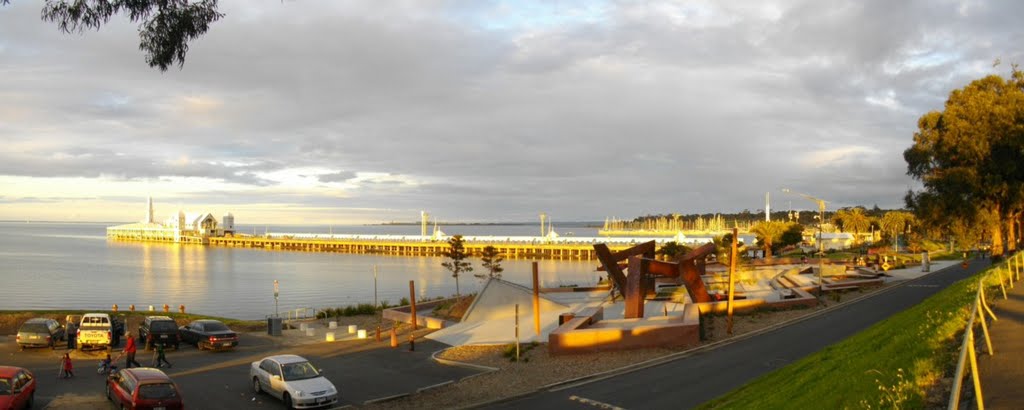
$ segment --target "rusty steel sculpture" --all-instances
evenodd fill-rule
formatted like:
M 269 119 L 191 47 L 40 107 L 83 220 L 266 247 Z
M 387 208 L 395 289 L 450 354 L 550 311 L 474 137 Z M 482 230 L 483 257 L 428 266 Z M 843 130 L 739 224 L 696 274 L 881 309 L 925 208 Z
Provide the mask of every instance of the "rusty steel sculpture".
M 670 278 L 681 278 L 691 299 L 697 303 L 711 302 L 713 298 L 708 292 L 701 277 L 705 272 L 705 258 L 715 252 L 715 245 L 710 242 L 672 261 L 663 261 L 655 259 L 655 241 L 649 241 L 624 250 L 613 253 L 605 244 L 594 244 L 595 252 L 604 270 L 608 273 L 614 294 L 616 289 L 625 299 L 625 307 L 624 318 L 642 318 L 644 314 L 644 301 L 647 296 L 655 291 L 655 279 L 659 277 Z M 626 260 L 625 264 L 619 263 Z

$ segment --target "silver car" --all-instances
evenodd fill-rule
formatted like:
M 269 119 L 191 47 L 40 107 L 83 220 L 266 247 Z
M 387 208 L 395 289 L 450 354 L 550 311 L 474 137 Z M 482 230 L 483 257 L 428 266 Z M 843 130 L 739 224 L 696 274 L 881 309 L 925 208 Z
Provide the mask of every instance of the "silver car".
M 338 400 L 338 392 L 334 385 L 327 379 L 306 359 L 296 355 L 275 355 L 251 363 L 250 377 L 255 393 L 265 392 L 283 401 L 286 408 L 300 409 L 327 406 L 335 404 Z
M 20 347 L 35 346 L 55 347 L 56 342 L 65 338 L 65 329 L 56 320 L 45 318 L 34 318 L 26 321 L 19 327 L 16 338 L 17 342 Z

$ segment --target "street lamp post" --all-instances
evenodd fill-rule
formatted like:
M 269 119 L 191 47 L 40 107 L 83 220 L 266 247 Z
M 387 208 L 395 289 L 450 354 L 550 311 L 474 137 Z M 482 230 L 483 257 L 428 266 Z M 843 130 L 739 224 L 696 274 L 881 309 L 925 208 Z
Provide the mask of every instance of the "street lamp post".
M 819 233 L 818 237 L 819 247 L 819 268 L 818 272 L 819 296 L 823 295 L 823 277 L 824 257 L 825 253 L 824 250 L 823 233 L 824 213 L 826 206 L 826 201 L 803 193 L 797 193 L 792 191 L 787 188 L 783 188 L 782 191 L 786 193 L 791 193 L 800 195 L 816 203 L 819 209 Z

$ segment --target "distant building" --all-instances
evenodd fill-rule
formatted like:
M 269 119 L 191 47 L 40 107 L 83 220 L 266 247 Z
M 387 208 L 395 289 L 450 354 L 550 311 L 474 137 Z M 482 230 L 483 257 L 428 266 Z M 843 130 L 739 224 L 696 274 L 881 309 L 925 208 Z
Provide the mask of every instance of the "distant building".
M 853 233 L 841 232 L 832 233 L 828 232 L 821 233 L 815 232 L 813 238 L 813 244 L 817 249 L 817 241 L 819 236 L 825 250 L 841 250 L 851 247 L 854 243 L 854 237 Z
M 211 213 L 186 213 L 180 210 L 174 215 L 168 218 L 162 223 L 154 223 L 152 198 L 150 197 L 147 204 L 148 208 L 147 218 L 144 222 L 107 227 L 107 236 L 118 239 L 169 242 L 206 243 L 208 238 L 223 236 L 227 233 L 234 234 L 234 216 L 229 213 L 224 217 L 226 224 L 222 227 Z

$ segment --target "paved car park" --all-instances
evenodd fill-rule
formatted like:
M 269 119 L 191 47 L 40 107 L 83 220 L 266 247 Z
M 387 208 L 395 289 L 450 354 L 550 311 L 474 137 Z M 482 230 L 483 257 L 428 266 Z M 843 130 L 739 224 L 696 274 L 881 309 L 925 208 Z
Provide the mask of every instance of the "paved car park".
M 472 370 L 438 364 L 430 359 L 430 355 L 446 345 L 422 339 L 415 342 L 416 351 L 409 352 L 406 344 L 391 350 L 387 341 L 379 342 L 369 339 L 327 343 L 322 342 L 294 345 L 285 337 L 273 337 L 258 333 L 241 333 L 239 337 L 239 347 L 223 351 L 199 351 L 193 346 L 182 344 L 180 350 L 167 350 L 167 357 L 174 367 L 162 369 L 179 385 L 185 400 L 185 406 L 192 409 L 281 408 L 283 403 L 268 394 L 254 394 L 249 376 L 250 363 L 275 354 L 297 354 L 310 360 L 340 391 L 338 406 L 361 405 L 367 401 L 414 392 L 418 389 L 461 378 L 476 373 Z M 71 350 L 75 377 L 70 379 L 57 379 L 60 359 L 68 350 L 61 348 L 18 349 L 13 336 L 0 336 L 0 364 L 23 367 L 35 373 L 38 383 L 35 407 L 44 408 L 57 397 L 68 394 L 102 396 L 105 376 L 96 373 L 97 365 L 107 354 L 105 349 L 84 352 Z M 136 360 L 149 367 L 154 360 L 154 353 L 140 349 Z M 115 359 L 123 347 L 114 348 L 110 355 Z M 124 367 L 124 357 L 117 362 L 119 369 Z

